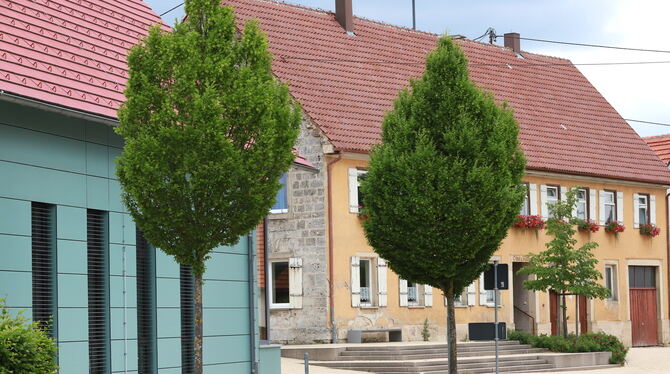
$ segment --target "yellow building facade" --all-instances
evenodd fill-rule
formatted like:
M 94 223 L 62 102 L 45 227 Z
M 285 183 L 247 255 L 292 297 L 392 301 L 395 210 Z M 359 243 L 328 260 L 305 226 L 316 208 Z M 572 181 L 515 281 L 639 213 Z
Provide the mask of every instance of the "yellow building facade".
M 559 200 L 570 187 L 584 188 L 586 218 L 596 222 L 600 228 L 596 233 L 577 232 L 578 246 L 589 240 L 599 244 L 593 252 L 598 261 L 597 267 L 603 274 L 602 284 L 610 288 L 613 296 L 605 300 L 588 300 L 581 309 L 580 332 L 606 332 L 620 337 L 626 345 L 647 345 L 633 337 L 644 333 L 638 325 L 656 321 L 656 343 L 670 343 L 670 323 L 668 303 L 667 230 L 666 186 L 602 178 L 565 175 L 529 170 L 523 180 L 529 185 L 528 212 L 542 216 L 544 207 L 550 202 L 552 196 L 546 197 L 546 188 L 556 191 Z M 346 339 L 347 331 L 354 329 L 400 327 L 408 340 L 420 340 L 426 318 L 433 339 L 442 341 L 446 333 L 446 312 L 445 299 L 441 291 L 405 282 L 391 271 L 367 243 L 361 223 L 362 217 L 357 213 L 356 178 L 366 172 L 368 155 L 350 153 L 342 156 L 329 158 L 331 209 L 329 216 L 332 226 L 333 309 L 338 339 Z M 528 254 L 541 252 L 550 239 L 542 229 L 512 228 L 492 259 L 508 265 L 510 290 L 500 291 L 499 321 L 507 323 L 507 328 L 515 328 L 538 334 L 552 334 L 552 302 L 548 293 L 527 291 L 522 286 L 523 276 L 514 273 L 528 262 Z M 491 322 L 495 319 L 491 291 L 484 291 L 477 279 L 461 296 L 456 308 L 456 320 L 459 340 L 467 339 L 467 327 L 469 322 Z M 654 311 L 640 316 L 631 304 L 631 285 L 635 286 L 628 273 L 640 269 L 653 272 L 653 282 L 647 288 L 653 289 L 655 304 L 647 303 L 643 307 Z M 605 201 L 610 201 L 604 193 L 614 193 L 614 207 L 609 209 L 626 228 L 622 233 L 606 233 L 602 223 Z M 658 237 L 641 235 L 639 229 L 640 196 L 647 199 L 646 211 L 651 222 L 662 228 Z M 575 296 L 567 296 L 568 316 L 568 331 L 575 332 Z

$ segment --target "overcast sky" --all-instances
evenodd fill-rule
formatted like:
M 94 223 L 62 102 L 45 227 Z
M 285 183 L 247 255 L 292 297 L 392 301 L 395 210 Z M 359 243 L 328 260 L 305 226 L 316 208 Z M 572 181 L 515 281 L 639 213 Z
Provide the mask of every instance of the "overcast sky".
M 561 41 L 662 50 L 670 50 L 670 40 L 667 29 L 670 0 L 564 0 L 560 1 L 540 0 L 476 0 L 466 1 L 444 0 L 416 0 L 417 29 L 437 33 L 461 34 L 469 38 L 479 37 L 490 26 L 499 34 L 515 31 L 523 37 Z M 580 66 L 578 67 L 624 118 L 657 122 L 670 123 L 670 68 L 670 64 L 607 66 Z M 570 59 L 574 63 L 654 61 L 670 61 L 670 53 L 635 52 L 561 45 L 522 40 L 522 49 L 529 52 L 551 55 Z M 397 25 L 412 27 L 411 0 L 353 0 L 355 15 Z M 641 136 L 670 133 L 670 127 L 642 124 L 629 122 Z M 334 11 L 335 0 L 291 0 L 286 2 Z M 179 4 L 183 0 L 144 0 L 159 14 Z M 183 6 L 162 17 L 167 23 L 172 24 L 184 15 Z M 497 42 L 502 45 L 502 37 Z

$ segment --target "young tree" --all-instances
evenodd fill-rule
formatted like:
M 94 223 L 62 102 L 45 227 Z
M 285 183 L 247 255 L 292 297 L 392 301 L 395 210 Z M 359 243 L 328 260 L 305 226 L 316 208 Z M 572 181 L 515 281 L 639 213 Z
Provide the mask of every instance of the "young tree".
M 133 48 L 128 58 L 129 80 L 125 93 L 127 100 L 118 112 L 120 124 L 116 131 L 125 138 L 125 148 L 117 163 L 117 174 L 123 188 L 124 203 L 148 241 L 176 259 L 179 264 L 191 266 L 195 281 L 195 357 L 196 373 L 202 373 L 202 278 L 210 252 L 217 246 L 236 244 L 241 236 L 253 229 L 269 210 L 280 187 L 279 178 L 289 167 L 294 157 L 292 149 L 297 137 L 300 118 L 300 108 L 291 100 L 287 87 L 274 79 L 271 73 L 271 59 L 264 36 L 254 21 L 248 22 L 239 34 L 232 8 L 219 6 L 219 0 L 186 0 L 187 19 L 168 33 L 155 26 L 141 44 Z
M 448 301 L 447 325 L 449 349 L 449 373 L 456 373 L 456 336 L 454 310 L 454 298 L 486 268 L 489 259 L 505 236 L 519 210 L 525 192 L 521 184 L 525 163 L 517 138 L 519 127 L 507 105 L 497 106 L 492 95 L 476 87 L 469 79 L 466 59 L 460 48 L 447 37 L 443 37 L 435 50 L 428 55 L 425 72 L 422 77 L 410 82 L 410 89 L 402 90 L 382 125 L 382 143 L 373 149 L 368 173 L 361 186 L 365 199 L 364 214 L 368 217 L 363 224 L 369 243 L 380 256 L 387 260 L 391 269 L 403 278 L 435 287 L 443 291 Z
M 609 290 L 597 282 L 602 278 L 602 274 L 596 269 L 597 261 L 591 251 L 599 245 L 594 242 L 588 242 L 576 249 L 577 240 L 573 237 L 576 232 L 574 226 L 579 222 L 571 216 L 576 202 L 576 195 L 579 189 L 575 187 L 566 193 L 566 200 L 557 202 L 548 207 L 553 217 L 547 221 L 547 234 L 554 238 L 546 244 L 547 249 L 539 254 L 529 254 L 529 265 L 519 270 L 519 274 L 534 274 L 536 279 L 524 281 L 524 288 L 536 291 L 555 291 L 561 299 L 562 317 L 562 335 L 567 337 L 567 307 L 565 298 L 566 294 L 580 295 L 589 298 L 596 298 L 603 299 L 609 296 Z

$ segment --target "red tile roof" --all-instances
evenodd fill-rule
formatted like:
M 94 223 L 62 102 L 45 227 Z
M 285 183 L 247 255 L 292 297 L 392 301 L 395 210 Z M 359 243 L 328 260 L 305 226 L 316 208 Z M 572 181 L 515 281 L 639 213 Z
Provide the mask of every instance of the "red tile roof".
M 666 165 L 670 165 L 670 134 L 666 134 L 662 135 L 645 137 L 643 139 Z
M 418 77 L 422 72 L 425 55 L 436 46 L 437 35 L 389 25 L 354 17 L 355 36 L 347 35 L 334 18 L 334 13 L 268 0 L 222 0 L 223 5 L 233 5 L 240 20 L 258 19 L 269 40 L 271 50 L 274 56 L 273 71 L 277 77 L 288 84 L 292 94 L 302 105 L 307 114 L 321 128 L 337 150 L 364 153 L 380 140 L 380 124 L 400 89 L 408 85 L 408 77 Z M 528 161 L 527 169 L 666 184 L 670 184 L 670 173 L 644 142 L 569 60 L 523 52 L 523 58 L 516 57 L 511 49 L 465 40 L 459 43 L 469 60 L 471 77 L 479 86 L 492 92 L 497 100 L 509 102 L 521 127 L 520 140 Z M 341 60 L 411 62 L 420 64 L 393 64 L 349 62 Z
M 142 0 L 63 0 L 59 1 L 43 0 L 0 0 L 0 90 L 48 103 L 114 118 L 119 105 L 124 99 L 123 91 L 127 78 L 126 56 L 130 48 L 146 35 L 148 27 L 162 21 Z

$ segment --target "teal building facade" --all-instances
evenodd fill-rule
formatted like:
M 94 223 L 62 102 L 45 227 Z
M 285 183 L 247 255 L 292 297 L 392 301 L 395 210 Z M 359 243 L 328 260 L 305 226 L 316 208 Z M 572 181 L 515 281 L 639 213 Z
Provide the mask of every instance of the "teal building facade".
M 123 141 L 114 131 L 108 120 L 15 97 L 0 96 L 0 294 L 13 314 L 21 311 L 37 320 L 52 319 L 50 332 L 58 341 L 58 360 L 61 374 L 102 373 L 142 373 L 175 374 L 192 372 L 190 357 L 192 346 L 192 278 L 188 268 L 181 267 L 171 258 L 145 241 L 121 202 L 121 188 L 115 176 L 115 159 L 122 153 Z M 257 321 L 257 291 L 253 235 L 247 235 L 236 246 L 217 248 L 208 262 L 203 291 L 204 311 L 204 353 L 205 373 L 279 373 L 279 348 L 272 346 L 259 346 Z

